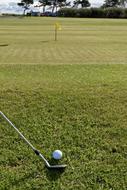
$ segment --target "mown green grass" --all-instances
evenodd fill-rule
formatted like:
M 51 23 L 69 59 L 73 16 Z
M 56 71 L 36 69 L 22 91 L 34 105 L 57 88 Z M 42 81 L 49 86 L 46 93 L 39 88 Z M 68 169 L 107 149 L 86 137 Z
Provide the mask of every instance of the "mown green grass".
M 0 62 L 4 64 L 55 64 L 96 64 L 113 63 L 115 64 L 126 63 L 127 57 L 126 51 L 127 47 L 127 20 L 123 20 L 83 19 L 68 19 L 54 18 L 50 19 L 46 18 L 32 18 L 20 19 L 0 19 L 1 28 L 0 29 Z M 62 25 L 62 30 L 58 32 L 58 39 L 57 44 L 54 40 L 54 26 L 57 21 Z M 4 44 L 9 46 L 3 47 Z
M 2 30 L 0 32 L 0 36 L 1 44 L 8 44 L 8 46 L 0 46 L 0 108 L 23 133 L 45 156 L 52 164 L 51 154 L 54 149 L 61 149 L 63 152 L 63 159 L 58 163 L 66 163 L 68 166 L 64 173 L 50 172 L 45 169 L 43 162 L 39 159 L 19 137 L 13 129 L 0 117 L 0 189 L 19 190 L 29 189 L 62 190 L 68 189 L 93 190 L 125 190 L 127 186 L 127 100 L 127 66 L 125 50 L 127 49 L 125 32 L 127 28 L 126 25 L 126 20 L 67 19 L 59 19 L 64 29 L 60 32 L 59 41 L 54 43 L 52 25 L 55 19 L 37 19 L 30 18 L 28 19 L 0 20 Z M 105 49 L 108 51 L 107 56 L 101 52 Z M 92 54 L 87 52 L 95 52 Z M 83 25 L 83 32 L 81 27 Z

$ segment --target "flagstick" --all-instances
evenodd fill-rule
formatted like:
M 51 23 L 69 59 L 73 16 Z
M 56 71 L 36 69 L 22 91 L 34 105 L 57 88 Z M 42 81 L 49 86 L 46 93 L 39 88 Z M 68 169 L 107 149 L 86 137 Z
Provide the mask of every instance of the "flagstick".
M 55 25 L 55 41 L 57 41 L 57 27 Z

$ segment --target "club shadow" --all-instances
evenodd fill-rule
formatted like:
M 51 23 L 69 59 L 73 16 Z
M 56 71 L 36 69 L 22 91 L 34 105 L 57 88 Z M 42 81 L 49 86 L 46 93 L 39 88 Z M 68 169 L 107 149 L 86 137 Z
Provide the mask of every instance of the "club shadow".
M 61 170 L 57 169 L 47 169 L 46 167 L 45 171 L 46 169 L 46 174 L 47 178 L 51 181 L 55 181 L 60 178 L 64 171 L 64 169 L 59 169 Z M 52 165 L 58 165 L 59 163 L 59 161 L 55 160 L 53 158 L 49 160 L 49 163 Z

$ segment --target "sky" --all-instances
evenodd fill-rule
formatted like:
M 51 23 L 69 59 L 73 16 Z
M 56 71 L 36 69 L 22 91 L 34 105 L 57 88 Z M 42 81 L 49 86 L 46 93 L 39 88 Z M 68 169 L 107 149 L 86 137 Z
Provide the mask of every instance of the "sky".
M 18 6 L 17 5 L 18 2 L 21 2 L 21 0 L 0 0 L 0 12 L 11 13 L 18 13 L 16 12 L 21 13 L 22 13 L 22 8 Z M 95 7 L 99 6 L 103 4 L 104 0 L 89 0 L 89 1 L 93 7 Z M 36 2 L 38 2 L 38 0 L 33 0 Z

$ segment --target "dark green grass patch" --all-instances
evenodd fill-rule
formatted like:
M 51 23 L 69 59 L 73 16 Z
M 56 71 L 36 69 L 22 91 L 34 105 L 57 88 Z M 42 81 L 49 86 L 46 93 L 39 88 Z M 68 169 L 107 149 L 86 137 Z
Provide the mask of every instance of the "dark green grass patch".
M 12 121 L 27 138 L 45 155 L 47 159 L 52 161 L 51 156 L 52 151 L 60 148 L 63 152 L 63 159 L 59 162 L 69 165 L 63 174 L 50 172 L 46 170 L 43 163 L 18 136 L 14 130 L 0 117 L 0 189 L 19 190 L 28 189 L 63 190 L 67 189 L 94 190 L 125 190 L 127 186 L 127 112 L 127 65 L 63 65 L 59 66 L 37 65 L 0 65 L 0 108 Z

